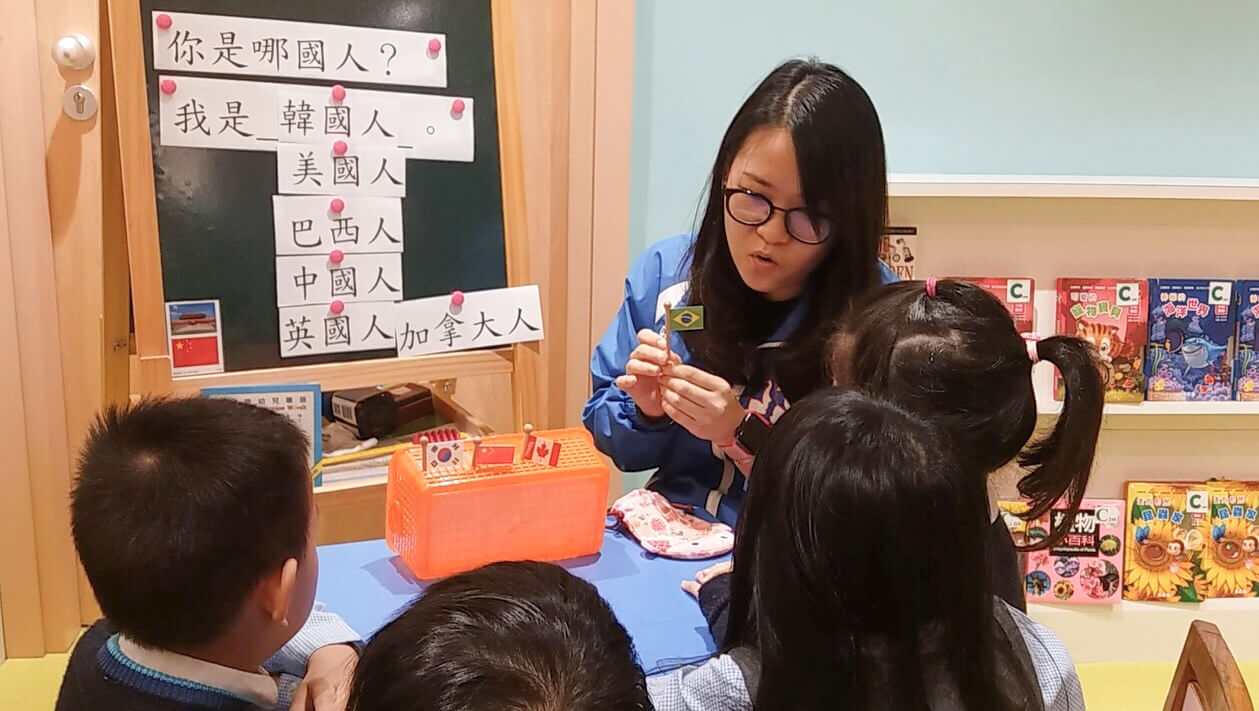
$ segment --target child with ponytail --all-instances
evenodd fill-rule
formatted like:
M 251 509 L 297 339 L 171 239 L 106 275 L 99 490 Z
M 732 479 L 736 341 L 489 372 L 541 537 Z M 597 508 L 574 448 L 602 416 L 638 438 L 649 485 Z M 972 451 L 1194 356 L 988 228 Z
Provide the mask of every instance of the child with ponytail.
M 1041 340 L 1019 333 L 1003 303 L 984 289 L 963 281 L 932 279 L 894 283 L 877 288 L 855 302 L 828 343 L 829 366 L 834 384 L 884 398 L 933 422 L 954 439 L 964 472 L 987 483 L 990 524 L 986 536 L 986 574 L 991 592 L 1021 611 L 1027 608 L 1014 543 L 996 507 L 994 490 L 1010 474 L 1018 476 L 1018 489 L 1030 502 L 1025 518 L 1038 518 L 1060 499 L 1069 513 L 1063 520 L 1072 521 L 1082 499 L 1094 459 L 1104 403 L 1104 389 L 1093 348 L 1076 337 L 1054 336 Z M 698 597 L 718 644 L 726 637 L 729 598 L 728 562 L 701 572 L 695 582 L 685 581 L 682 587 Z M 1042 362 L 1052 364 L 1061 374 L 1067 390 L 1062 412 L 1048 435 L 1034 439 L 1038 413 L 1031 372 Z M 1024 550 L 1040 550 L 1056 544 L 1066 532 L 1065 524 Z

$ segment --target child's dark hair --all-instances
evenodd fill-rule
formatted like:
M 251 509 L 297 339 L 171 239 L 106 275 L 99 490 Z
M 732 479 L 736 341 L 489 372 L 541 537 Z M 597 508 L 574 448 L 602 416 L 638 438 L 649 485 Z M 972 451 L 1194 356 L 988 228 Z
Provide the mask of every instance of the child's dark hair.
M 367 645 L 356 667 L 348 708 L 356 711 L 651 711 L 645 680 L 629 636 L 593 586 L 553 564 L 531 562 L 496 563 L 437 582 L 396 619 L 384 627 Z
M 119 631 L 144 646 L 180 649 L 211 642 L 226 630 L 258 583 L 290 558 L 304 558 L 313 503 L 307 457 L 308 439 L 288 418 L 270 411 L 223 398 L 147 399 L 131 406 L 106 408 L 93 425 L 80 457 L 78 478 L 71 496 L 72 533 L 78 554 L 104 614 Z
M 725 187 L 731 165 L 749 135 L 764 127 L 780 127 L 790 132 L 796 154 L 805 206 L 815 213 L 829 216 L 836 226 L 833 235 L 821 246 L 828 251 L 805 287 L 809 306 L 803 320 L 774 356 L 773 373 L 789 399 L 797 399 L 827 383 L 816 364 L 822 361 L 826 335 L 823 327 L 838 318 L 851 299 L 879 283 L 878 249 L 886 221 L 887 181 L 882 128 L 873 102 L 857 81 L 836 66 L 815 60 L 795 59 L 777 66 L 744 101 L 723 136 L 710 176 L 710 183 L 691 251 L 689 303 L 703 304 L 709 312 L 707 328 L 681 334 L 697 363 L 734 384 L 757 384 L 766 378 L 756 349 L 775 325 L 770 303 L 743 282 L 732 259 L 725 232 Z
M 986 576 L 974 574 L 987 566 L 983 537 L 988 524 L 983 481 L 963 473 L 949 439 L 926 420 L 886 402 L 854 391 L 828 387 L 795 404 L 774 427 L 755 463 L 736 538 L 729 630 L 723 648 L 756 647 L 762 664 L 755 709 L 803 709 L 926 708 L 941 684 L 958 692 L 957 708 L 978 709 L 1021 708 L 1005 704 L 994 673 L 994 602 Z
M 1093 349 L 1076 337 L 1054 336 L 1034 344 L 1039 359 L 1052 363 L 1062 375 L 1066 392 L 1062 412 L 1051 432 L 1034 442 L 1037 414 L 1028 346 L 1002 302 L 982 288 L 963 281 L 941 280 L 933 284 L 934 296 L 922 281 L 907 281 L 880 287 L 857 301 L 832 341 L 831 369 L 844 383 L 887 398 L 934 421 L 955 438 L 964 469 L 983 477 L 1016 458 L 1028 472 L 1018 483 L 1019 491 L 1031 501 L 1022 518 L 1036 519 L 1062 498 L 1069 512 L 1063 521 L 1073 521 L 1092 469 L 1104 406 L 1104 389 Z M 1043 549 L 1056 544 L 1067 531 L 1065 524 L 1025 550 Z

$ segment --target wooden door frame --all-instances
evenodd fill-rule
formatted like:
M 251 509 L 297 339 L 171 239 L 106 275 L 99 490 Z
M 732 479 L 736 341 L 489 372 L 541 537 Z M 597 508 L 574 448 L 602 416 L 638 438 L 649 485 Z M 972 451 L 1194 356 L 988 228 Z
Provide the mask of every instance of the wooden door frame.
M 55 272 L 45 164 L 45 130 L 41 115 L 39 39 L 35 0 L 0 0 L 0 14 L 7 24 L 5 41 L 0 43 L 0 97 L 0 181 L 4 185 L 0 203 L 0 291 L 0 353 L 5 367 L 0 382 L 5 401 L 0 430 L 0 445 L 8 456 L 8 465 L 0 469 L 0 598 L 7 655 L 15 658 L 68 650 L 80 628 L 77 568 L 66 511 L 70 482 L 70 458 L 67 434 Z

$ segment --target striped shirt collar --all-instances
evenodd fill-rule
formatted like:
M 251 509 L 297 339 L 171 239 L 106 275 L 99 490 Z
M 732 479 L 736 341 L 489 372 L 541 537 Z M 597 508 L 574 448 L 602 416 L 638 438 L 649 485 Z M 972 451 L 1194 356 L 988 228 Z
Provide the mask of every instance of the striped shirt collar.
M 170 651 L 145 648 L 124 636 L 118 635 L 118 650 L 135 664 L 167 677 L 188 681 L 218 690 L 262 708 L 275 708 L 278 702 L 278 684 L 265 670 L 259 668 L 257 672 L 249 672 L 223 666 Z

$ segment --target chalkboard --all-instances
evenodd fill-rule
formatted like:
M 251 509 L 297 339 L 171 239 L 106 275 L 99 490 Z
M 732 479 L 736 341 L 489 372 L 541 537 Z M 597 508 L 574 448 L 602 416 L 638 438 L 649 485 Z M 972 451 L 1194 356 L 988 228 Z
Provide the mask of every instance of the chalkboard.
M 440 33 L 446 34 L 449 57 L 446 88 L 372 85 L 342 82 L 350 92 L 355 88 L 472 97 L 474 101 L 475 156 L 473 162 L 407 160 L 405 198 L 402 202 L 405 246 L 403 254 L 403 297 L 407 299 L 446 293 L 504 287 L 507 281 L 494 54 L 490 0 L 374 0 L 368 3 L 339 0 L 141 0 L 140 9 L 162 273 L 166 301 L 220 299 L 225 370 L 236 371 L 393 356 L 394 351 L 368 351 L 281 359 L 276 298 L 272 198 L 277 192 L 276 153 L 264 151 L 224 150 L 162 146 L 159 137 L 158 73 L 153 66 L 152 11 L 189 12 Z M 328 86 L 330 82 L 257 78 L 261 81 Z

